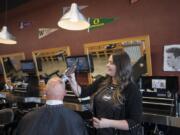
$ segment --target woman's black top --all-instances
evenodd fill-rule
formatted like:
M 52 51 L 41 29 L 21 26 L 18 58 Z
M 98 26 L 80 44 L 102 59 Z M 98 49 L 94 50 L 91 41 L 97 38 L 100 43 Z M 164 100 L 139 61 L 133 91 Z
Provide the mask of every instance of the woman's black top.
M 113 104 L 112 99 L 113 90 L 115 89 L 113 85 L 109 85 L 103 89 L 97 92 L 98 93 L 94 96 L 93 107 L 93 112 L 95 116 L 96 117 L 100 118 L 104 118 L 118 120 L 127 120 L 129 126 L 129 130 L 127 131 L 123 130 L 119 130 L 112 128 L 105 128 L 97 129 L 97 135 L 136 135 L 137 129 L 139 129 L 142 119 L 142 101 L 141 94 L 137 87 L 134 83 L 130 82 L 125 88 L 122 93 L 124 99 L 122 104 L 116 105 Z M 82 87 L 82 91 L 81 96 L 82 97 L 90 96 L 99 89 L 100 85 L 100 84 L 103 80 L 104 79 L 99 79 L 92 84 L 86 87 Z

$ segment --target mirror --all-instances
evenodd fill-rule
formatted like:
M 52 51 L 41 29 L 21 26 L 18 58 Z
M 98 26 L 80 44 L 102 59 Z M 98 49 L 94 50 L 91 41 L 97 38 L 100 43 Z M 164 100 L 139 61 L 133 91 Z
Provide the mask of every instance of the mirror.
M 3 71 L 4 77 L 5 82 L 10 79 L 7 78 L 11 78 L 12 83 L 13 82 L 22 77 L 23 75 L 24 77 L 24 73 L 21 70 L 21 60 L 25 60 L 25 56 L 23 52 L 19 53 L 17 53 L 2 55 L 0 57 L 2 67 Z
M 2 63 L 0 61 L 0 91 L 4 89 L 5 80 L 4 79 L 4 75 Z
M 89 80 L 90 84 L 92 81 L 92 77 L 95 77 L 99 75 L 103 75 L 104 76 L 106 72 L 106 66 L 108 59 L 109 55 L 113 53 L 114 51 L 119 49 L 121 48 L 125 50 L 129 55 L 131 59 L 131 61 L 133 68 L 133 76 L 135 81 L 137 81 L 140 76 L 143 75 L 152 75 L 151 57 L 150 54 L 150 43 L 149 36 L 147 35 L 145 36 L 144 36 L 125 38 L 112 40 L 89 43 L 88 43 L 84 45 L 84 50 L 85 54 L 90 54 L 93 56 L 94 68 L 94 72 L 90 75 L 89 76 Z
M 32 52 L 33 58 L 35 64 L 36 70 L 37 75 L 39 80 L 42 79 L 44 79 L 52 76 L 55 75 L 63 73 L 65 71 L 66 67 L 65 57 L 70 55 L 70 50 L 68 46 L 64 47 L 54 48 L 39 50 L 37 50 Z

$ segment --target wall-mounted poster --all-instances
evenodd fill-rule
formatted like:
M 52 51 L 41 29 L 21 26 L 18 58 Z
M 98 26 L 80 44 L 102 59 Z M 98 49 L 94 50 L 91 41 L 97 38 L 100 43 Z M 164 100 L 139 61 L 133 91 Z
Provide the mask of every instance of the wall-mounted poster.
M 173 45 L 165 45 L 164 48 L 164 71 L 180 71 L 180 44 L 177 44 Z
M 166 80 L 164 79 L 152 79 L 152 88 L 157 89 L 166 89 Z

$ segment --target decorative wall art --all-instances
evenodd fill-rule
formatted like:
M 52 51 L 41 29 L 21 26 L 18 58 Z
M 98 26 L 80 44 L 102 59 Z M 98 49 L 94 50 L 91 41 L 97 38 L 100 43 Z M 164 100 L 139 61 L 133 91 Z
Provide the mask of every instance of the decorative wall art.
M 40 39 L 58 30 L 58 28 L 39 28 L 38 38 Z
M 176 44 L 172 45 L 165 45 L 164 48 L 164 71 L 180 71 L 180 44 Z

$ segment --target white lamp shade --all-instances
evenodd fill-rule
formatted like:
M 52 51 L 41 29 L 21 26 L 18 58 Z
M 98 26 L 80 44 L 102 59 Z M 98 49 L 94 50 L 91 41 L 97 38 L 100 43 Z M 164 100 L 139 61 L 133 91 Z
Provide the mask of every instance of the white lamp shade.
M 0 34 L 0 43 L 5 44 L 10 44 L 8 45 L 15 44 L 18 42 L 16 41 L 14 36 L 8 32 L 7 27 L 8 26 L 3 26 L 1 31 Z
M 58 25 L 60 27 L 64 29 L 71 30 L 84 30 L 88 28 L 89 28 L 90 24 L 89 23 L 83 15 L 79 12 L 78 7 L 76 3 L 72 3 L 71 7 L 69 11 L 63 15 L 63 17 L 59 20 Z

